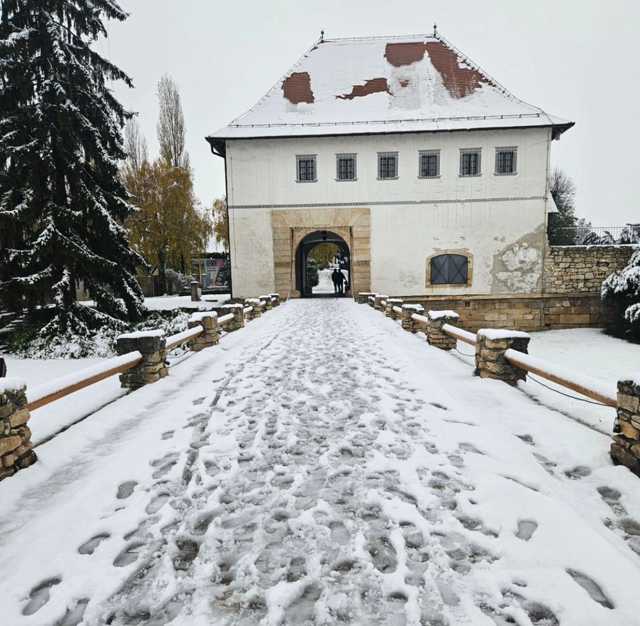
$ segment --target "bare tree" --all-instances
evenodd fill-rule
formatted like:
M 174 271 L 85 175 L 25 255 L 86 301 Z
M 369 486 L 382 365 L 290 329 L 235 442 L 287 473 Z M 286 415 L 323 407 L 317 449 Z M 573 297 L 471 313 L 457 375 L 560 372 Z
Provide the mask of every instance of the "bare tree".
M 171 77 L 165 75 L 160 80 L 158 86 L 158 95 L 160 107 L 160 114 L 157 129 L 160 146 L 160 158 L 171 167 L 180 167 L 188 169 L 189 161 L 185 148 L 185 130 L 184 117 L 178 88 Z
M 577 234 L 577 218 L 575 214 L 575 203 L 576 187 L 571 178 L 558 168 L 554 168 L 549 181 L 549 188 L 558 212 L 549 214 L 549 219 L 548 232 L 549 240 L 552 244 L 561 245 L 574 244 Z
M 144 162 L 148 162 L 148 150 L 146 140 L 143 135 L 136 119 L 132 118 L 126 123 L 124 134 L 125 150 L 127 154 L 126 166 L 133 172 L 139 172 Z

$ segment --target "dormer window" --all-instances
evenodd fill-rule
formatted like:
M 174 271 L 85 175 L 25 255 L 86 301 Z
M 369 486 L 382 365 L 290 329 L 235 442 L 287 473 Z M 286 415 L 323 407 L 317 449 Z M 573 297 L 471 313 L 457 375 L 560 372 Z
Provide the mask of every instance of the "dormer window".
M 296 155 L 297 175 L 296 182 L 317 182 L 316 159 L 316 155 Z
M 378 155 L 378 180 L 392 180 L 398 178 L 398 152 L 380 152 Z

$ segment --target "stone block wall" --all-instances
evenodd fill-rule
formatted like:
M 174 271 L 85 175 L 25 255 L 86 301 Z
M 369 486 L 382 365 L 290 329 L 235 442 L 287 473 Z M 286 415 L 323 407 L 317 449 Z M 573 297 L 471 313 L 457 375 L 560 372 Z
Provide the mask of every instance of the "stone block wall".
M 545 294 L 599 294 L 602 283 L 610 274 L 625 267 L 636 247 L 632 245 L 614 245 L 610 246 L 550 246 L 545 257 L 544 268 L 543 288 Z
M 13 379 L 0 379 L 0 480 L 10 476 L 20 469 L 25 468 L 33 464 L 38 459 L 32 448 L 31 437 L 31 432 L 27 424 L 30 418 L 30 414 L 27 407 L 26 386 L 20 381 Z
M 618 382 L 618 404 L 614 440 L 610 449 L 611 456 L 615 463 L 624 465 L 640 477 L 640 372 L 636 377 Z

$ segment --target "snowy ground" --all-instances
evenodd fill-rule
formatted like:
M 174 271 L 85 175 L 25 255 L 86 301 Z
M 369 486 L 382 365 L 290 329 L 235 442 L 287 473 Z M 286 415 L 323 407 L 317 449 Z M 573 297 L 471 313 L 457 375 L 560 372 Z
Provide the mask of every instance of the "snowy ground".
M 594 378 L 610 384 L 614 393 L 618 380 L 640 369 L 640 345 L 610 336 L 599 329 L 565 329 L 530 333 L 529 353 L 574 372 Z M 565 388 L 531 375 L 526 383 L 520 383 L 520 388 L 537 402 L 582 422 L 606 434 L 612 433 L 615 416 L 615 409 L 596 405 L 588 401 L 572 399 L 560 394 L 568 394 L 583 398 Z M 473 354 L 473 348 L 459 342 L 457 356 Z M 468 355 L 461 358 L 471 365 L 474 358 Z M 554 392 L 542 386 L 541 382 L 561 393 Z
M 217 294 L 215 295 L 203 295 L 201 302 L 192 302 L 190 296 L 171 296 L 149 297 L 145 298 L 145 306 L 150 310 L 160 311 L 173 310 L 179 308 L 187 308 L 201 310 L 207 310 L 220 305 L 230 298 L 230 294 Z
M 474 378 L 467 362 L 431 347 L 377 312 L 348 300 L 291 301 L 172 370 L 169 378 L 127 396 L 39 448 L 40 462 L 0 485 L 0 615 L 6 624 L 94 624 L 254 625 L 357 624 L 574 626 L 631 626 L 640 612 L 637 582 L 640 572 L 640 482 L 624 468 L 612 466 L 608 456 L 609 438 L 501 383 Z

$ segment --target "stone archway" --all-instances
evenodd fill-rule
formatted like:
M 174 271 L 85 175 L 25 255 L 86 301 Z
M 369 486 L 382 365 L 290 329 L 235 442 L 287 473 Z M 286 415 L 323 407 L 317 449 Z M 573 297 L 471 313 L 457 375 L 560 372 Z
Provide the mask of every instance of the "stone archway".
M 326 230 L 342 238 L 348 246 L 350 252 L 351 280 L 352 293 L 370 291 L 371 272 L 370 267 L 370 209 L 363 207 L 340 208 L 290 209 L 273 210 L 271 216 L 273 237 L 275 290 L 281 294 L 299 298 L 301 294 L 296 287 L 296 252 L 301 241 L 308 235 L 314 232 Z
M 320 244 L 334 244 L 339 251 L 342 257 L 346 261 L 344 269 L 348 272 L 347 276 L 351 277 L 351 254 L 349 246 L 343 237 L 329 230 L 316 230 L 304 236 L 297 246 L 295 260 L 295 282 L 296 290 L 300 293 L 301 297 L 312 297 L 317 294 L 313 294 L 313 285 L 309 283 L 308 258 L 312 251 Z M 344 295 L 350 295 L 350 278 L 348 284 L 349 286 Z

